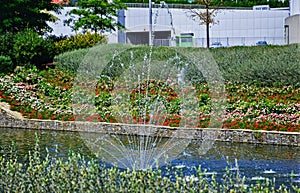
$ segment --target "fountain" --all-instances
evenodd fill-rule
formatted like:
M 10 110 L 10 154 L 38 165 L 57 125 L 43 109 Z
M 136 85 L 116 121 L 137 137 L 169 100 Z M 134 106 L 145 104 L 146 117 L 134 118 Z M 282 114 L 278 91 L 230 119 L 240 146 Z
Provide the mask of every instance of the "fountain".
M 172 14 L 165 3 L 161 3 L 154 15 L 154 24 L 152 33 L 152 11 L 150 6 L 150 37 L 151 43 L 149 49 L 137 46 L 113 44 L 109 45 L 102 45 L 92 48 L 83 59 L 74 82 L 74 92 L 73 99 L 75 115 L 86 114 L 96 114 L 99 110 L 106 112 L 100 116 L 107 121 L 121 123 L 126 131 L 124 136 L 105 134 L 81 133 L 82 138 L 93 152 L 108 162 L 123 168 L 148 169 L 156 165 L 161 166 L 169 162 L 185 150 L 191 141 L 184 131 L 190 128 L 196 128 L 199 124 L 199 99 L 197 99 L 195 82 L 207 82 L 211 96 L 211 115 L 208 127 L 218 127 L 222 118 L 224 98 L 224 81 L 218 68 L 209 51 L 198 52 L 179 48 L 170 48 L 168 53 L 161 53 L 159 47 L 153 47 L 154 36 L 160 9 L 167 8 L 173 33 L 175 34 L 172 18 Z M 213 143 L 209 135 L 202 137 L 203 148 L 201 150 L 203 154 L 210 149 Z M 164 125 L 180 127 L 179 131 L 170 128 L 160 129 Z M 108 104 L 103 104 L 102 96 L 109 100 Z
M 233 176 L 230 178 L 234 181 L 238 175 L 241 181 L 245 176 L 245 185 L 249 185 L 259 181 L 263 183 L 268 179 L 272 181 L 274 177 L 276 180 L 276 186 L 283 184 L 290 187 L 292 183 L 299 186 L 300 182 L 299 164 L 300 152 L 300 147 L 250 144 L 241 143 L 215 142 L 212 147 L 209 143 L 197 140 L 191 140 L 188 146 L 182 153 L 178 152 L 177 158 L 170 160 L 172 167 L 166 166 L 160 167 L 164 176 L 172 177 L 172 171 L 176 171 L 181 170 L 184 174 L 183 178 L 187 181 L 194 181 L 201 180 L 194 177 L 200 165 L 203 172 L 202 176 L 211 181 L 213 174 L 219 182 L 223 183 L 222 180 L 226 172 L 226 166 Z M 113 158 L 109 155 L 104 159 L 105 151 L 99 151 L 99 149 L 90 149 L 91 146 L 87 144 L 85 139 L 89 138 L 102 140 L 100 134 L 90 133 L 84 138 L 76 132 L 44 130 L 1 128 L 0 133 L 0 156 L 10 154 L 12 141 L 14 141 L 17 149 L 18 157 L 22 159 L 27 156 L 29 151 L 33 152 L 35 147 L 35 141 L 38 136 L 39 140 L 40 153 L 43 158 L 47 153 L 52 157 L 67 159 L 70 154 L 70 148 L 75 152 L 82 155 L 84 159 L 89 160 L 95 157 L 93 153 L 97 152 L 101 153 L 100 157 L 110 163 L 115 163 Z M 103 146 L 103 150 L 116 152 L 115 147 L 116 141 L 120 140 L 125 147 L 128 146 L 127 139 L 127 135 L 121 136 L 113 136 L 101 145 L 109 145 Z M 160 143 L 156 142 L 157 150 L 152 149 L 145 156 L 149 155 L 158 156 Z M 138 147 L 124 148 L 129 155 L 126 158 L 134 154 L 134 150 L 138 150 Z M 122 160 L 128 166 L 127 160 L 123 159 L 117 164 L 122 167 Z M 136 157 L 131 156 L 131 161 L 138 160 Z M 162 144 L 169 139 L 162 138 Z M 204 156 L 205 148 L 210 148 Z M 138 128 L 143 125 L 137 125 Z M 110 140 L 115 139 L 115 141 Z
M 74 83 L 74 94 L 73 99 L 75 115 L 97 113 L 97 109 L 95 104 L 99 104 L 101 110 L 105 109 L 106 114 L 101 117 L 107 117 L 115 122 L 125 124 L 122 127 L 127 135 L 123 136 L 106 134 L 81 133 L 82 138 L 93 152 L 108 162 L 124 168 L 146 169 L 157 165 L 161 166 L 169 162 L 185 150 L 190 142 L 184 131 L 190 128 L 196 128 L 199 123 L 198 101 L 194 84 L 198 81 L 206 81 L 210 89 L 212 107 L 209 127 L 216 127 L 220 125 L 219 117 L 223 115 L 224 89 L 223 80 L 217 67 L 208 51 L 199 53 L 182 49 L 169 48 L 168 56 L 162 56 L 158 47 L 150 47 L 150 52 L 146 53 L 140 46 L 117 45 L 101 45 L 90 50 L 83 60 Z M 214 144 L 209 136 L 203 136 L 202 140 L 203 146 L 202 150 L 203 154 Z M 101 97 L 104 91 L 110 102 L 108 106 L 103 106 Z M 174 130 L 170 127 L 161 130 L 168 122 L 181 129 Z M 105 88 L 104 90 L 95 92 L 95 88 Z M 164 138 L 167 134 L 168 138 Z
M 183 182 L 195 182 L 200 181 L 200 177 L 195 177 L 195 168 L 200 166 L 205 169 L 200 175 L 209 181 L 215 177 L 222 183 L 222 178 L 228 174 L 224 169 L 229 165 L 229 169 L 238 180 L 234 186 L 240 186 L 240 181 L 245 179 L 246 185 L 256 181 L 262 182 L 268 179 L 276 178 L 276 183 L 283 184 L 290 183 L 289 187 L 299 184 L 299 147 L 250 144 L 242 144 L 221 142 L 215 142 L 213 137 L 204 132 L 206 128 L 199 128 L 201 135 L 201 140 L 192 140 L 190 130 L 199 127 L 199 100 L 195 83 L 205 83 L 209 89 L 210 96 L 209 123 L 204 127 L 219 128 L 224 111 L 225 95 L 224 80 L 209 50 L 200 50 L 181 48 L 168 48 L 166 52 L 158 47 L 147 47 L 117 44 L 101 45 L 90 49 L 82 61 L 73 85 L 73 107 L 76 121 L 81 121 L 82 115 L 97 115 L 96 117 L 111 122 L 110 131 L 106 133 L 99 129 L 100 124 L 85 124 L 92 127 L 90 132 L 79 132 L 80 140 L 76 132 L 37 130 L 41 146 L 49 148 L 46 153 L 50 152 L 50 156 L 58 153 L 57 147 L 62 148 L 59 156 L 66 158 L 70 147 L 80 151 L 89 156 L 89 151 L 107 163 L 126 169 L 139 170 L 145 170 L 155 167 L 160 167 L 171 180 L 173 176 L 163 165 L 170 163 L 175 168 L 183 171 Z M 1 128 L 0 145 L 10 143 L 12 139 L 23 144 L 20 152 L 25 155 L 34 145 L 34 130 Z M 65 123 L 53 121 L 55 130 Z M 0 156 L 7 154 L 10 150 L 0 148 Z M 123 135 L 116 135 L 115 131 L 122 131 Z M 68 124 L 73 125 L 76 131 L 76 122 Z M 37 129 L 48 129 L 44 126 Z M 43 157 L 45 152 L 41 152 Z

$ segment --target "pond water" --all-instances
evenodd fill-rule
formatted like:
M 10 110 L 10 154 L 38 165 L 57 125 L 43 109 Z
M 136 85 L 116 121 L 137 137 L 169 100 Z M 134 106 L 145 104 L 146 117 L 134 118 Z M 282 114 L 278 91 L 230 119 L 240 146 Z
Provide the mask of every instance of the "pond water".
M 250 182 L 254 182 L 261 179 L 271 179 L 276 178 L 276 184 L 284 184 L 289 185 L 291 181 L 291 175 L 293 172 L 293 182 L 300 186 L 300 147 L 295 147 L 268 145 L 247 144 L 237 143 L 215 142 L 211 148 L 203 154 L 203 152 L 199 152 L 199 141 L 193 140 L 189 145 L 181 154 L 171 161 L 172 165 L 182 170 L 186 176 L 192 175 L 195 171 L 195 167 L 200 167 L 205 171 L 207 175 L 215 174 L 217 178 L 221 178 L 226 171 L 226 167 L 235 172 L 239 172 L 241 176 L 246 176 L 246 181 Z M 44 154 L 46 146 L 50 154 L 66 158 L 70 149 L 85 155 L 91 155 L 90 150 L 77 132 L 38 130 L 0 128 L 0 145 L 3 153 L 9 153 L 9 148 L 13 141 L 16 145 L 20 158 L 34 148 L 36 143 L 36 138 L 38 137 L 40 146 Z

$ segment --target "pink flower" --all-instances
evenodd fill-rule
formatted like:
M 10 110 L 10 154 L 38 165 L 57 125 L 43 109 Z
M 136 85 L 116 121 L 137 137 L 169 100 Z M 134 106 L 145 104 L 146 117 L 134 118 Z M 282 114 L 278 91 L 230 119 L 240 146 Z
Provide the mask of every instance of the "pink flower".
M 61 4 L 68 4 L 69 2 L 69 0 L 52 0 L 52 3 Z

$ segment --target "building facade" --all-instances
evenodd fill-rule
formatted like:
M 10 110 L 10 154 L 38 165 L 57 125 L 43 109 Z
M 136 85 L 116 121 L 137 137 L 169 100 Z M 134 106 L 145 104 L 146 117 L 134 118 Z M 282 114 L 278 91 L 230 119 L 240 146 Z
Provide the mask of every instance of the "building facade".
M 251 9 L 218 9 L 215 19 L 215 24 L 210 26 L 210 42 L 220 42 L 224 47 L 241 45 L 246 46 L 254 45 L 259 41 L 265 41 L 271 44 L 282 45 L 286 43 L 285 37 L 284 24 L 285 18 L 289 16 L 289 8 L 281 9 L 263 9 L 259 10 Z M 152 28 L 154 36 L 154 45 L 172 45 L 176 44 L 174 41 L 183 34 L 193 34 L 193 45 L 197 47 L 206 47 L 206 25 L 199 25 L 200 21 L 194 20 L 190 17 L 190 9 L 166 8 L 152 8 Z M 141 44 L 149 44 L 149 14 L 150 16 L 149 8 L 134 8 L 130 7 L 126 10 L 120 11 L 119 21 L 124 24 L 126 30 L 118 33 L 118 42 L 122 43 Z M 204 9 L 200 11 L 205 11 Z
M 290 15 L 285 20 L 286 41 L 288 44 L 299 43 L 300 43 L 300 0 L 290 0 Z
M 109 43 L 149 44 L 149 28 L 152 28 L 153 34 L 153 41 L 154 45 L 175 46 L 185 41 L 192 41 L 192 44 L 185 44 L 197 47 L 206 47 L 206 25 L 199 25 L 199 21 L 195 21 L 190 17 L 189 8 L 170 8 L 166 5 L 155 5 L 151 13 L 147 7 L 130 7 L 126 10 L 120 10 L 118 20 L 125 26 L 126 30 L 109 33 Z M 281 45 L 292 42 L 294 32 L 298 30 L 290 30 L 295 28 L 297 22 L 292 19 L 286 19 L 290 12 L 288 8 L 280 9 L 263 9 L 259 10 L 249 9 L 218 9 L 215 19 L 215 24 L 210 26 L 210 43 L 219 42 L 223 46 L 248 46 L 255 45 L 259 41 L 265 41 L 269 44 Z M 74 8 L 71 7 L 65 7 L 60 15 L 56 15 L 60 20 L 55 23 L 49 23 L 53 30 L 52 34 L 59 35 L 71 35 L 75 34 L 70 27 L 64 25 L 63 21 L 67 19 L 66 13 Z M 296 15 L 296 20 L 299 21 L 297 14 L 300 10 L 291 9 Z M 187 34 L 191 34 L 192 38 L 186 39 L 182 37 Z M 152 14 L 152 26 L 149 25 L 150 17 Z M 294 0 L 295 4 L 300 4 L 300 0 Z M 285 28 L 289 24 L 289 29 Z M 286 33 L 290 33 L 288 36 Z

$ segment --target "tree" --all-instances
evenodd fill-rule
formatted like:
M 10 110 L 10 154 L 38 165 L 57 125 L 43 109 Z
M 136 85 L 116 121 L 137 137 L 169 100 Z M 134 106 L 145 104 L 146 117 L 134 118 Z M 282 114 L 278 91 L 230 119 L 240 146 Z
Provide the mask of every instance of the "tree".
M 11 32 L 15 33 L 21 31 L 28 28 L 32 29 L 40 34 L 44 34 L 46 32 L 51 32 L 51 29 L 47 23 L 47 21 L 53 21 L 56 19 L 48 11 L 53 11 L 59 13 L 60 5 L 52 3 L 51 4 L 51 0 L 0 0 L 0 32 Z
M 205 6 L 205 11 L 204 11 L 201 9 L 190 9 L 188 12 L 193 20 L 199 22 L 199 25 L 206 25 L 206 38 L 207 48 L 209 48 L 210 42 L 209 37 L 210 39 L 209 27 L 210 29 L 210 24 L 214 24 L 216 23 L 215 19 L 214 19 L 217 13 L 217 9 L 210 6 L 215 3 L 216 3 L 216 0 L 197 0 L 196 3 L 201 4 Z
M 124 28 L 116 19 L 118 15 L 117 11 L 120 9 L 126 9 L 126 6 L 118 0 L 114 0 L 111 3 L 106 0 L 81 0 L 77 2 L 80 8 L 71 10 L 68 14 L 72 17 L 64 22 L 71 26 L 73 30 L 77 31 L 81 29 L 85 31 L 90 30 L 95 33 L 99 32 L 101 33 L 106 31 L 115 30 L 118 28 Z

